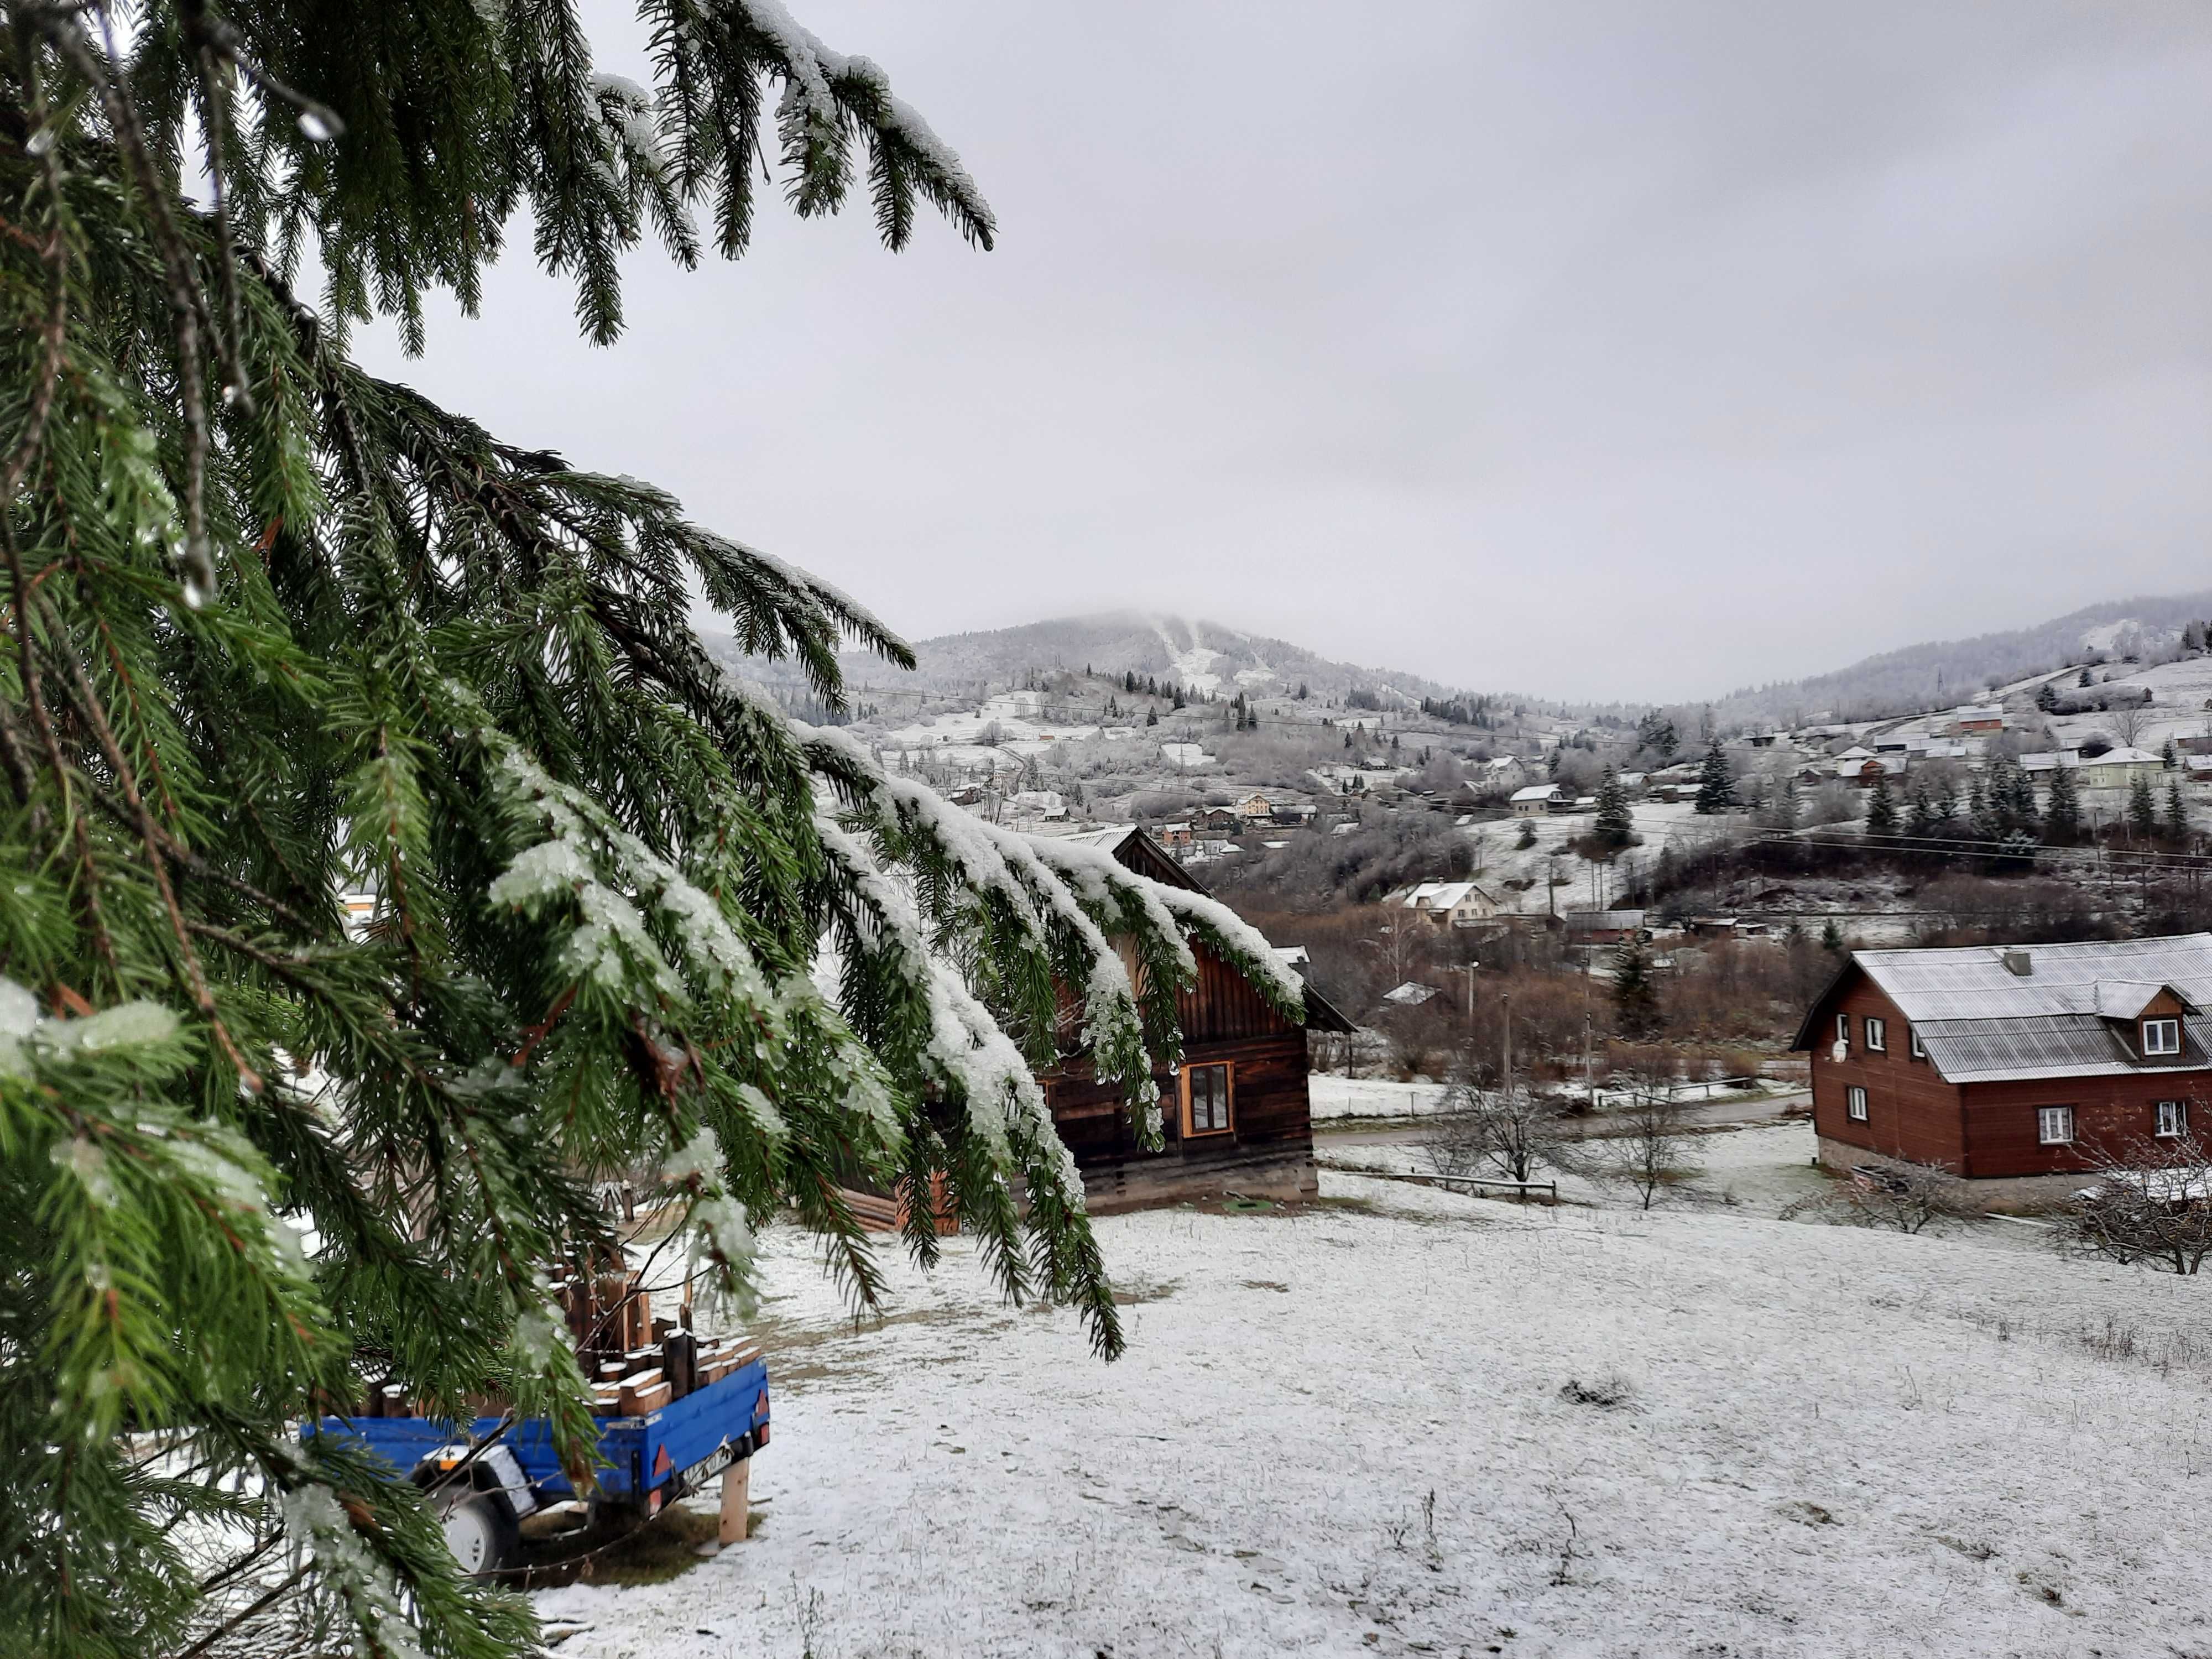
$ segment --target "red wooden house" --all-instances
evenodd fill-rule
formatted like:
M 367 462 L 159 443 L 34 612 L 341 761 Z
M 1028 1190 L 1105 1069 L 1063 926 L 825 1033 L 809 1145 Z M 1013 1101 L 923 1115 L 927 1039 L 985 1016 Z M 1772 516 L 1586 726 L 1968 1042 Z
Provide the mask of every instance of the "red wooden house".
M 1809 1010 L 1793 1047 L 1810 1051 L 1814 1121 L 1821 1162 L 1839 1168 L 1895 1160 L 1938 1166 L 1981 1183 L 1997 1201 L 2052 1199 L 2077 1188 L 2096 1151 L 2155 1157 L 2161 1142 L 2178 1145 L 2185 1133 L 2212 1133 L 2212 933 L 2159 939 L 2007 947 L 1856 951 Z
M 1089 1208 L 1096 1214 L 1158 1203 L 1240 1195 L 1293 1200 L 1317 1195 L 1309 1093 L 1307 1029 L 1349 1033 L 1352 1024 L 1309 986 L 1304 1028 L 1276 1013 L 1243 975 L 1194 941 L 1198 981 L 1177 998 L 1183 1053 L 1179 1066 L 1158 1074 L 1165 1135 L 1162 1151 L 1140 1149 L 1117 1089 L 1098 1084 L 1085 1057 L 1078 1052 L 1042 1079 L 1059 1133 L 1084 1174 Z M 1092 832 L 1076 838 L 1109 852 L 1127 868 L 1167 885 L 1203 891 L 1199 883 L 1139 829 L 1127 827 Z

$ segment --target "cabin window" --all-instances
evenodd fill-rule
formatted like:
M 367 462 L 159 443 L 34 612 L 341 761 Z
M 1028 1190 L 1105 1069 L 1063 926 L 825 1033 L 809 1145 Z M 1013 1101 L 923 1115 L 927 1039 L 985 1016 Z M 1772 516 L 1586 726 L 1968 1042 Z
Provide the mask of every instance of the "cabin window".
M 2069 1105 L 2039 1108 L 2039 1141 L 2045 1146 L 2070 1145 L 2075 1139 L 2074 1109 Z
M 1886 1053 L 1886 1020 L 1877 1017 L 1865 1017 L 1863 1021 L 1865 1046 L 1871 1051 Z
M 1185 1134 L 1193 1136 L 1229 1133 L 1232 1128 L 1231 1066 L 1224 1063 L 1186 1066 L 1182 1072 Z
M 2187 1125 L 2186 1102 L 2168 1100 L 2156 1103 L 2156 1120 L 2155 1134 L 2161 1138 L 2178 1138 L 2185 1133 Z
M 2142 1052 L 2145 1055 L 2179 1055 L 2181 1052 L 2180 1024 L 2179 1019 L 2169 1018 L 2142 1021 Z
M 1926 1053 L 1919 1034 L 1916 1026 L 1908 1026 L 1909 1051 L 1911 1058 L 1915 1060 L 1925 1060 Z
M 1868 1091 L 1863 1086 L 1852 1085 L 1846 1090 L 1846 1115 L 1850 1121 L 1863 1122 L 1869 1120 Z
M 1838 1042 L 1848 1044 L 1850 1038 L 1850 1016 L 1846 1013 L 1838 1013 L 1835 1018 L 1835 1038 Z

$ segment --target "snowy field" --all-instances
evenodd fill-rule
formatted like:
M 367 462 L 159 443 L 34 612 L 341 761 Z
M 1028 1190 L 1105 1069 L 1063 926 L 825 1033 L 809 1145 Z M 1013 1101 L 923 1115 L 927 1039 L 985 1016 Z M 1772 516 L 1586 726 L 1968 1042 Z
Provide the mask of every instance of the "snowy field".
M 556 1589 L 538 1597 L 564 1659 L 696 1656 L 1231 1656 L 1429 1653 L 1540 1656 L 2166 1656 L 2212 1653 L 2212 1603 L 2200 1547 L 2212 1510 L 2203 1288 L 2195 1281 L 2062 1262 L 2038 1251 L 1757 1219 L 1748 1213 L 1528 1209 L 1333 1173 L 1304 1213 L 1161 1212 L 1102 1219 L 1097 1232 L 1128 1303 L 1129 1356 L 1103 1366 L 1066 1315 L 1001 1307 L 960 1240 L 933 1280 L 897 1269 L 893 1318 L 854 1334 L 801 1238 L 779 1228 L 765 1242 L 776 1433 L 753 1479 L 763 1535 L 655 1588 Z M 1760 1168 L 1793 1154 L 1757 1131 L 1711 1138 Z

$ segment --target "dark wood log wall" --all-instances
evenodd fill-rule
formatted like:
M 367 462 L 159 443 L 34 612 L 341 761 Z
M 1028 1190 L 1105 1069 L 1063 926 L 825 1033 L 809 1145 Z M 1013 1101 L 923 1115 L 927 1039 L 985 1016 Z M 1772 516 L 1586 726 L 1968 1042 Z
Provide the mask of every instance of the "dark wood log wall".
M 1240 1192 L 1288 1196 L 1310 1194 L 1315 1188 L 1305 1031 L 1274 1013 L 1241 976 L 1198 946 L 1198 983 L 1177 999 L 1187 1065 L 1227 1062 L 1232 1066 L 1233 1124 L 1231 1133 L 1183 1137 L 1178 1080 L 1164 1071 L 1155 1076 L 1161 1091 L 1166 1144 L 1158 1153 L 1140 1150 L 1117 1091 L 1097 1083 L 1087 1057 L 1073 1057 L 1044 1081 L 1056 1125 L 1083 1173 L 1093 1212 Z

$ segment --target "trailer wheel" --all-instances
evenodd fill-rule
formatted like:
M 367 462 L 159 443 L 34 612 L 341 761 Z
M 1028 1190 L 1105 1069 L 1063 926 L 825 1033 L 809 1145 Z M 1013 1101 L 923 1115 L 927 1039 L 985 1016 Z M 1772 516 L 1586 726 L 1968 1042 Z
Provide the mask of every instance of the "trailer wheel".
M 497 1571 L 514 1559 L 520 1541 L 519 1528 L 508 1504 L 497 1494 L 459 1491 L 441 1507 L 441 1519 L 447 1544 L 464 1573 L 481 1575 Z

